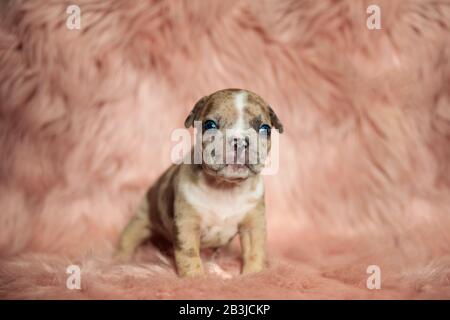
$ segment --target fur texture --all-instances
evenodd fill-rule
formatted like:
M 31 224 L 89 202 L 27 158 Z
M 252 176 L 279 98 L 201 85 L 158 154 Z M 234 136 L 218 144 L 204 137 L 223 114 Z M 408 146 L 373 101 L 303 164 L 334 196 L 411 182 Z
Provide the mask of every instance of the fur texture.
M 15 0 L 0 3 L 0 297 L 5 298 L 355 298 L 450 298 L 450 4 L 449 0 L 303 1 L 204 1 L 200 0 L 168 1 L 76 1 L 81 9 L 81 31 L 65 28 L 67 1 Z M 238 276 L 240 262 L 236 250 L 205 258 L 209 274 L 206 279 L 183 280 L 176 277 L 172 261 L 150 246 L 142 249 L 135 264 L 119 265 L 111 263 L 112 248 L 148 186 L 170 165 L 171 130 L 181 125 L 198 97 L 226 87 L 243 87 L 262 95 L 274 108 L 285 126 L 280 148 L 280 169 L 277 175 L 267 177 L 267 199 L 269 268 L 256 276 Z M 382 14 L 382 31 L 366 29 L 366 7 L 378 3 Z M 67 290 L 65 269 L 72 263 L 82 268 L 81 290 Z M 382 290 L 367 290 L 367 266 L 380 265 Z

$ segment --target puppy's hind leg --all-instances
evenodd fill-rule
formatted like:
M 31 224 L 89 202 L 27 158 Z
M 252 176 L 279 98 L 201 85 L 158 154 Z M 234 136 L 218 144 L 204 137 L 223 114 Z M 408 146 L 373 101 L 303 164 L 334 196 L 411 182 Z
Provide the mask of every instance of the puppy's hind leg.
M 151 224 L 149 214 L 149 204 L 146 196 L 140 205 L 137 213 L 125 228 L 121 235 L 119 242 L 119 247 L 117 252 L 115 256 L 115 259 L 122 262 L 130 261 L 132 258 L 138 246 L 146 239 L 150 238 L 151 234 Z

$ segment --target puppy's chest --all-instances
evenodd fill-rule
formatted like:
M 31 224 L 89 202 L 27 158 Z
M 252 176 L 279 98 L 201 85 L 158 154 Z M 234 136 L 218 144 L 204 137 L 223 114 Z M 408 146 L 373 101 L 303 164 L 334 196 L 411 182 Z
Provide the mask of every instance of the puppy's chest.
M 248 212 L 254 208 L 261 197 L 263 192 L 263 185 L 258 185 L 252 190 L 244 188 L 239 188 L 235 190 L 218 190 L 207 187 L 201 184 L 186 184 L 182 191 L 187 202 L 194 208 L 200 219 L 200 238 L 202 247 L 218 247 L 226 244 L 236 235 L 239 225 L 243 220 Z

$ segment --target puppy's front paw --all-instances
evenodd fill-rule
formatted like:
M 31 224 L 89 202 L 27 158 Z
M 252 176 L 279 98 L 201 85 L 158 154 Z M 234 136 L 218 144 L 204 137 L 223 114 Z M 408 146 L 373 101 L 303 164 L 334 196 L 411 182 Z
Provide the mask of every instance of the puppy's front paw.
M 264 263 L 244 263 L 242 274 L 250 274 L 257 273 L 263 270 L 264 268 Z
M 188 260 L 182 261 L 178 263 L 177 261 L 177 265 L 178 273 L 180 277 L 197 277 L 203 275 L 204 273 L 202 265 L 200 259 L 196 260 Z
M 190 278 L 202 276 L 204 273 L 203 269 L 202 267 L 198 268 L 196 267 L 194 268 L 180 268 L 178 271 L 180 277 L 186 278 Z
M 175 258 L 177 270 L 180 277 L 195 277 L 200 276 L 204 274 L 202 263 L 199 255 L 197 251 L 193 250 L 189 250 L 185 251 L 181 250 L 175 250 Z

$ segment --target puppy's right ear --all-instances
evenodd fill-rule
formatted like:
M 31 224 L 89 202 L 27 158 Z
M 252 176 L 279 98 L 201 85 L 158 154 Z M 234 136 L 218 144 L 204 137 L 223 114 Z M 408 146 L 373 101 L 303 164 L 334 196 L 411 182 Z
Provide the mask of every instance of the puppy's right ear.
M 186 119 L 184 124 L 186 128 L 188 128 L 194 125 L 194 121 L 199 118 L 198 117 L 198 116 L 201 110 L 204 106 L 206 102 L 208 97 L 206 96 L 204 96 L 196 103 Z

